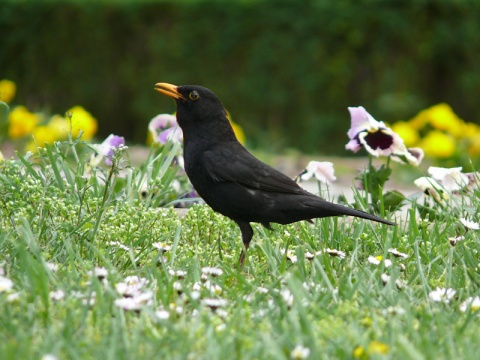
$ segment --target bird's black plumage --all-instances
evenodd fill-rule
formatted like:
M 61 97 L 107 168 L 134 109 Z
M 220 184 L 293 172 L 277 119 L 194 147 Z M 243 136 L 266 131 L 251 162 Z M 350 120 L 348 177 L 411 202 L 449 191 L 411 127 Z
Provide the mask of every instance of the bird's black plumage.
M 156 90 L 175 99 L 177 107 L 177 120 L 183 131 L 185 170 L 196 191 L 212 209 L 230 218 L 238 224 L 241 230 L 243 243 L 247 249 L 254 233 L 249 223 L 257 222 L 269 227 L 270 222 L 284 224 L 316 218 L 347 215 L 363 218 L 391 225 L 395 224 L 368 213 L 332 203 L 306 191 L 290 178 L 257 159 L 238 142 L 228 119 L 225 108 L 217 96 L 207 88 L 193 85 L 177 86 L 165 83 L 159 83 L 155 85 Z

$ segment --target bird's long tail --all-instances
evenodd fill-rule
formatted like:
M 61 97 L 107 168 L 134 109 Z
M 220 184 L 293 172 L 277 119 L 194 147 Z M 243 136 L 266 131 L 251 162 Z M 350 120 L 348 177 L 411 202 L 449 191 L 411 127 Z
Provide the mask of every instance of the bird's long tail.
M 389 225 L 396 225 L 396 224 L 388 220 L 382 218 L 360 210 L 358 210 L 345 206 L 328 202 L 321 199 L 320 202 L 320 207 L 317 200 L 315 208 L 319 208 L 318 214 L 321 215 L 317 217 L 340 216 L 344 215 L 347 216 L 352 216 L 370 220 L 377 222 L 382 223 Z
M 335 204 L 312 195 L 300 200 L 297 196 L 297 207 L 293 207 L 290 209 L 285 209 L 286 212 L 292 212 L 286 218 L 292 219 L 296 217 L 295 221 L 336 216 L 353 216 L 389 225 L 397 225 L 390 221 L 363 211 L 354 209 L 343 205 Z
M 344 215 L 357 217 L 370 220 L 377 222 L 382 223 L 389 225 L 396 225 L 395 223 L 377 216 L 371 214 L 363 211 L 354 209 L 344 206 L 336 204 L 332 204 L 335 205 L 334 209 L 338 209 L 340 211 L 340 215 Z

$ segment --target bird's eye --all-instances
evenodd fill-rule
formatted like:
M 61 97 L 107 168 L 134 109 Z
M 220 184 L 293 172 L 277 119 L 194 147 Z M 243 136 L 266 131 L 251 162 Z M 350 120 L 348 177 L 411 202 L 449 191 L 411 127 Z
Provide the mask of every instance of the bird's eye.
M 192 91 L 191 93 L 190 91 L 189 98 L 192 100 L 196 100 L 200 97 L 197 91 Z

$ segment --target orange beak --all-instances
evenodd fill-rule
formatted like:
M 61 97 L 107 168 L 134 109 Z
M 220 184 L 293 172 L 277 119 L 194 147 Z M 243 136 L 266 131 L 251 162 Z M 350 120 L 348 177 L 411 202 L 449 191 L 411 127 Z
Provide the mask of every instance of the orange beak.
M 178 91 L 178 86 L 167 83 L 156 83 L 154 89 L 159 92 L 177 100 L 180 99 L 185 100 L 184 96 L 179 92 Z

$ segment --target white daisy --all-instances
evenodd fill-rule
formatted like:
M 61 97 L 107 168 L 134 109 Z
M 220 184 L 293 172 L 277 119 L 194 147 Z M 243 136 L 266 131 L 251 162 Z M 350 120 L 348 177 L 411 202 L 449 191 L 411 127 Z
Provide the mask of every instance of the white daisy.
M 207 298 L 202 300 L 202 304 L 208 307 L 213 310 L 215 310 L 221 307 L 225 307 L 226 306 L 228 302 L 227 301 L 223 299 Z
M 58 289 L 60 290 L 52 291 L 49 293 L 49 297 L 54 301 L 60 301 L 64 299 L 65 295 L 66 294 L 62 291 L 64 290 Z
M 283 289 L 280 293 L 281 296 L 289 308 L 292 306 L 294 299 L 294 297 L 292 293 L 287 289 Z
M 183 286 L 181 282 L 175 281 L 172 285 L 173 289 L 179 294 L 181 294 L 183 290 Z
M 395 248 L 392 248 L 388 250 L 389 253 L 396 257 L 401 258 L 406 258 L 409 256 L 405 253 L 403 253 L 399 251 Z
M 151 305 L 153 296 L 153 293 L 149 291 L 150 292 L 145 292 L 139 293 L 132 297 L 126 297 L 120 298 L 115 300 L 114 304 L 118 307 L 122 308 L 123 310 L 130 311 L 139 311 L 142 307 L 147 305 Z
M 135 298 L 131 297 L 126 297 L 122 298 L 119 298 L 114 301 L 114 305 L 126 311 L 137 311 L 141 310 L 142 306 Z
M 46 354 L 41 357 L 41 360 L 58 360 L 58 357 L 56 355 L 52 354 Z
M 89 276 L 93 276 L 99 278 L 97 279 L 101 280 L 105 279 L 108 275 L 108 270 L 104 267 L 95 267 L 93 271 L 89 271 L 88 274 Z
M 170 269 L 169 272 L 170 275 L 173 276 L 177 277 L 179 279 L 184 279 L 186 277 L 187 273 L 187 271 L 183 270 L 174 270 Z
M 471 221 L 464 218 L 461 218 L 460 221 L 466 228 L 473 230 L 479 230 L 480 228 L 480 224 L 476 222 Z
M 152 243 L 152 246 L 158 250 L 158 251 L 162 253 L 165 252 L 170 251 L 172 247 L 169 245 L 165 243 L 161 242 L 154 242 L 156 243 Z
M 291 352 L 290 354 L 290 358 L 294 360 L 300 360 L 308 358 L 310 354 L 310 349 L 305 347 L 301 345 L 297 345 Z
M 383 261 L 385 268 L 388 268 L 392 266 L 392 261 L 388 259 L 383 259 L 383 257 L 381 256 L 373 257 L 375 256 L 369 256 L 367 259 L 368 262 L 374 265 L 380 265 L 382 262 Z
M 466 312 L 469 308 L 472 312 L 477 311 L 480 309 L 480 296 L 475 296 L 477 297 L 471 297 L 467 298 L 464 302 L 462 302 L 459 309 L 461 310 L 459 311 Z
M 19 292 L 14 292 L 16 293 L 11 293 L 7 295 L 7 302 L 15 302 L 19 300 L 20 300 L 21 293 Z
M 183 312 L 183 306 L 179 305 L 178 305 L 175 303 L 171 303 L 169 304 L 169 308 L 172 312 L 173 310 L 177 315 L 181 315 Z
M 380 265 L 381 261 L 375 257 L 373 256 L 369 256 L 367 259 L 367 261 L 371 264 L 376 265 Z
M 437 287 L 436 289 L 430 292 L 428 296 L 429 296 L 430 300 L 437 302 L 449 303 L 451 299 L 455 296 L 456 292 L 454 289 L 448 288 L 441 288 Z
M 0 293 L 10 291 L 13 287 L 13 281 L 5 277 L 1 276 L 0 277 Z
M 157 318 L 159 320 L 168 320 L 170 316 L 170 312 L 166 310 L 162 309 L 160 309 L 155 312 L 156 319 Z
M 336 250 L 338 249 L 332 249 L 328 248 L 324 250 L 326 251 L 325 252 L 329 254 L 329 255 L 333 257 L 337 257 L 341 259 L 344 259 L 346 257 L 346 253 L 342 251 Z
M 217 295 L 221 295 L 223 291 L 222 287 L 208 280 L 202 286 L 210 292 Z
M 117 241 L 111 241 L 107 244 L 111 246 L 117 247 L 125 251 L 129 251 L 130 249 L 129 247 Z
M 381 279 L 384 285 L 385 285 L 389 282 L 390 278 L 390 276 L 384 273 L 382 274 L 381 275 Z
M 297 263 L 298 259 L 295 253 L 292 249 L 290 249 L 287 251 L 283 248 L 281 248 L 280 251 L 282 255 L 286 255 L 287 259 L 291 262 L 293 263 Z
M 60 265 L 51 262 L 47 262 L 46 264 L 47 268 L 53 272 L 56 272 L 58 270 L 59 266 Z
M 124 279 L 124 281 L 116 284 L 115 288 L 118 294 L 125 297 L 133 297 L 139 294 L 148 282 L 148 280 L 144 278 L 140 278 L 137 276 L 129 276 Z
M 465 238 L 465 236 L 457 236 L 453 237 L 449 237 L 448 240 L 449 242 L 452 246 L 456 246 L 458 242 L 463 241 Z
M 221 268 L 211 267 L 204 267 L 201 269 L 202 275 L 203 275 L 215 277 L 220 276 L 223 274 L 223 270 Z

